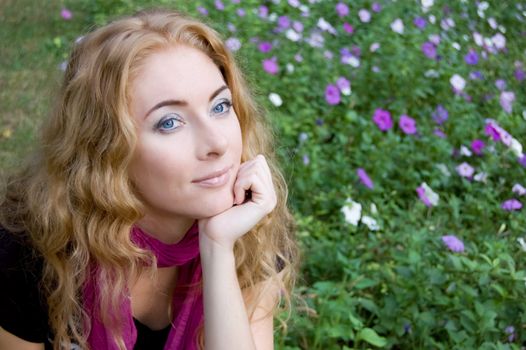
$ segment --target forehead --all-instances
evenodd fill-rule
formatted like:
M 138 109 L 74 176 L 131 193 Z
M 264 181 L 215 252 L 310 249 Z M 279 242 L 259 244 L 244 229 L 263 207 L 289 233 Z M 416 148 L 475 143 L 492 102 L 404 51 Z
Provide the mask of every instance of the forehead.
M 222 74 L 211 58 L 201 51 L 185 45 L 175 45 L 155 52 L 148 56 L 141 64 L 135 77 L 130 86 L 132 108 L 137 112 L 149 108 L 153 104 L 166 99 L 178 99 L 197 102 L 207 99 L 212 92 L 225 83 Z

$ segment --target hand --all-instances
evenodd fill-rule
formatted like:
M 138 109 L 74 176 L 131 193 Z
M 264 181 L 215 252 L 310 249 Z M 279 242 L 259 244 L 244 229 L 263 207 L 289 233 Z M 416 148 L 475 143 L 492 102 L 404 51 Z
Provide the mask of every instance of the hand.
M 233 189 L 234 195 L 234 206 L 219 214 L 209 218 L 198 220 L 199 228 L 201 251 L 206 245 L 217 244 L 224 248 L 232 250 L 236 240 L 245 234 L 251 229 L 263 218 L 273 210 L 276 205 L 277 201 L 271 174 L 270 169 L 263 155 L 258 155 L 253 159 L 241 164 L 237 176 Z M 249 190 L 251 194 L 247 199 L 245 195 Z

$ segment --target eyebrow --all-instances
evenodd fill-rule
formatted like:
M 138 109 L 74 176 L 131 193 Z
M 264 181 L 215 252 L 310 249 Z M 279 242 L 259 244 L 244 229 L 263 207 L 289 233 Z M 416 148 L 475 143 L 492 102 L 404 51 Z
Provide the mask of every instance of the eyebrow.
M 146 119 L 153 111 L 163 107 L 166 106 L 187 106 L 188 102 L 184 100 L 180 100 L 168 99 L 170 100 L 165 100 L 158 103 L 154 106 L 146 113 L 145 118 Z M 209 99 L 210 103 L 215 97 L 228 88 L 225 84 L 213 92 Z

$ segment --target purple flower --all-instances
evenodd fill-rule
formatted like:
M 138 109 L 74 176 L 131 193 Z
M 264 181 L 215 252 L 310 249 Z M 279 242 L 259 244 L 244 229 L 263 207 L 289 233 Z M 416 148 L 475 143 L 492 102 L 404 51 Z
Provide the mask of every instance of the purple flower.
M 474 173 L 474 169 L 472 166 L 465 162 L 463 162 L 463 163 L 457 166 L 456 169 L 458 174 L 463 177 L 470 178 L 472 177 Z
M 62 18 L 65 20 L 71 20 L 73 16 L 72 12 L 68 9 L 66 8 L 62 8 L 60 13 Z
M 393 122 L 389 111 L 381 109 L 376 109 L 373 116 L 373 121 L 381 131 L 387 131 L 393 127 Z
M 521 209 L 522 207 L 522 203 L 516 199 L 508 199 L 501 204 L 501 208 L 507 211 L 516 211 Z
M 341 2 L 336 5 L 336 11 L 339 17 L 343 17 L 348 15 L 349 13 L 349 9 L 347 5 Z
M 526 154 L 521 157 L 519 158 L 518 159 L 519 164 L 520 164 L 524 167 L 526 168 Z
M 294 21 L 292 25 L 293 28 L 296 32 L 300 33 L 304 30 L 304 26 L 302 22 L 296 21 Z
M 337 105 L 340 101 L 340 92 L 337 86 L 333 84 L 329 84 L 326 88 L 325 93 L 325 98 L 328 104 L 333 105 Z
M 438 105 L 435 110 L 435 111 L 432 115 L 433 120 L 439 125 L 443 124 L 448 118 L 448 111 L 442 105 Z
M 197 10 L 200 14 L 205 16 L 208 15 L 208 10 L 202 6 L 198 6 L 197 9 Z
M 370 22 L 371 18 L 371 16 L 370 12 L 365 9 L 360 9 L 362 10 L 359 10 L 358 14 L 361 21 L 361 22 L 366 23 Z
M 437 52 L 436 47 L 433 43 L 429 42 L 425 42 L 421 47 L 422 51 L 426 57 L 430 58 L 431 59 L 436 59 L 437 57 Z
M 441 129 L 437 128 L 434 129 L 434 134 L 439 137 L 442 138 L 446 138 L 447 136 Z
M 511 114 L 512 110 L 512 105 L 515 100 L 515 95 L 513 92 L 507 91 L 502 91 L 500 97 L 500 104 L 503 109 L 506 113 Z
M 509 342 L 513 342 L 515 339 L 515 328 L 512 326 L 507 326 L 505 329 L 505 333 L 509 334 L 508 335 L 508 340 Z
M 483 80 L 484 78 L 483 74 L 479 71 L 472 71 L 469 75 L 470 79 L 473 80 Z
M 475 65 L 478 63 L 479 59 L 477 52 L 475 50 L 471 50 L 465 55 L 464 59 L 467 64 L 471 65 Z
M 425 28 L 427 23 L 426 22 L 425 18 L 421 17 L 416 17 L 413 22 L 416 27 L 422 30 Z
M 268 73 L 273 75 L 277 74 L 279 70 L 279 66 L 278 66 L 276 57 L 271 57 L 273 58 L 263 60 L 262 65 L 263 63 L 263 69 Z
M 506 81 L 503 79 L 497 79 L 495 82 L 495 86 L 496 86 L 498 90 L 503 91 L 506 87 Z
M 416 188 L 416 191 L 419 198 L 427 207 L 432 207 L 432 204 L 428 197 L 427 197 L 425 193 L 425 188 L 422 186 L 420 186 Z
M 441 237 L 443 242 L 447 247 L 447 248 L 453 252 L 460 253 L 464 252 L 465 249 L 464 244 L 459 238 L 454 235 L 446 235 Z
M 230 37 L 232 38 L 227 39 L 225 43 L 228 49 L 233 52 L 238 51 L 241 47 L 241 43 L 239 39 L 234 37 Z
M 278 27 L 281 29 L 287 29 L 290 25 L 290 19 L 286 16 L 280 16 L 278 19 Z
M 353 26 L 346 22 L 343 23 L 343 28 L 347 33 L 351 34 L 355 31 L 354 30 Z
M 514 72 L 514 77 L 515 75 L 516 80 L 520 82 L 526 79 L 526 73 L 523 69 L 519 67 L 520 68 L 516 68 Z
M 242 8 L 240 8 L 236 10 L 237 15 L 240 17 L 242 17 L 246 15 L 246 11 Z
M 378 2 L 374 2 L 371 7 L 372 11 L 377 13 L 381 11 L 382 7 Z
M 264 42 L 260 42 L 258 46 L 259 51 L 263 53 L 268 53 L 272 48 L 272 44 L 270 42 L 262 41 Z
M 224 6 L 224 5 L 221 0 L 215 0 L 215 3 L 214 3 L 217 10 L 223 11 L 225 7 Z
M 362 168 L 358 168 L 357 170 L 357 174 L 360 180 L 363 185 L 370 189 L 374 189 L 374 185 L 372 181 L 365 170 Z
M 406 115 L 401 115 L 399 122 L 399 126 L 405 134 L 414 134 L 417 132 L 416 123 L 414 119 Z
M 482 153 L 482 151 L 485 146 L 484 142 L 483 141 L 479 139 L 476 139 L 472 141 L 471 146 L 472 151 L 477 155 L 481 155 Z
M 500 134 L 493 124 L 489 122 L 485 126 L 485 134 L 488 136 L 492 137 L 493 141 L 497 142 L 498 141 L 501 139 Z
M 259 8 L 258 15 L 259 13 L 259 17 L 264 18 L 266 18 L 268 15 L 268 11 L 269 11 L 267 6 L 263 5 L 262 4 Z
M 310 159 L 309 156 L 305 154 L 304 156 L 303 154 L 302 160 L 304 165 L 308 165 L 310 163 Z

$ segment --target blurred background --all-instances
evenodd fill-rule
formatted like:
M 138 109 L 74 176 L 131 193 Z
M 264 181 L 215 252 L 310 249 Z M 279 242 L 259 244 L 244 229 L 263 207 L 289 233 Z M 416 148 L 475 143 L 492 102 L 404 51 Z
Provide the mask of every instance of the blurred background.
M 526 1 L 355 0 L 351 1 L 315 0 L 252 1 L 248 0 L 184 1 L 94 0 L 60 1 L 0 0 L 0 177 L 12 171 L 30 151 L 52 105 L 72 43 L 94 27 L 146 7 L 160 6 L 178 9 L 203 20 L 219 31 L 243 68 L 259 103 L 265 107 L 276 134 L 276 148 L 290 187 L 289 202 L 298 224 L 297 236 L 303 252 L 301 278 L 295 291 L 297 300 L 286 330 L 276 329 L 277 349 L 522 349 L 526 344 L 525 275 L 526 233 L 526 157 L 522 146 L 526 141 Z

